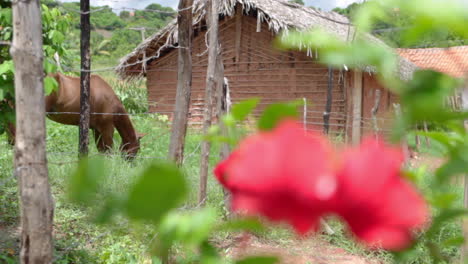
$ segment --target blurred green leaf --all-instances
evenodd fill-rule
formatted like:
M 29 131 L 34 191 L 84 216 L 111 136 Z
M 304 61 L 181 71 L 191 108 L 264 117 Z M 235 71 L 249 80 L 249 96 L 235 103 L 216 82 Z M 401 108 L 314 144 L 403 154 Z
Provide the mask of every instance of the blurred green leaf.
M 174 164 L 155 163 L 147 168 L 139 178 L 136 183 L 131 189 L 126 204 L 126 211 L 129 217 L 133 219 L 145 220 L 149 220 L 157 224 L 166 213 L 180 205 L 187 193 L 187 186 L 183 174 Z
M 96 199 L 96 195 L 100 190 L 99 186 L 105 176 L 106 172 L 104 164 L 104 160 L 98 157 L 91 158 L 85 158 L 80 161 L 77 171 L 73 173 L 70 179 L 68 187 L 68 193 L 69 199 L 73 202 L 82 204 L 86 204 L 91 205 Z
M 260 256 L 257 256 L 253 257 L 248 257 L 242 260 L 237 261 L 236 264 L 274 264 L 279 262 L 279 261 L 276 257 Z
M 459 197 L 457 194 L 453 193 L 440 193 L 442 194 L 437 194 L 432 197 L 431 201 L 430 201 L 432 205 L 438 208 L 448 209 L 448 208 L 452 207 Z
M 121 211 L 123 205 L 123 201 L 120 198 L 113 195 L 106 195 L 108 196 L 104 198 L 105 200 L 102 206 L 95 211 L 96 214 L 93 219 L 95 223 L 100 224 L 104 224 L 109 223 L 114 215 Z
M 446 240 L 442 242 L 442 245 L 446 247 L 457 247 L 461 246 L 465 242 L 465 238 L 462 236 L 458 236 Z
M 233 105 L 231 111 L 231 113 L 235 120 L 239 122 L 244 121 L 249 114 L 255 109 L 258 104 L 259 100 L 258 98 L 251 98 L 253 99 L 245 100 L 243 101 Z
M 209 241 L 205 241 L 200 245 L 201 257 L 200 263 L 203 264 L 217 264 L 222 263 L 222 261 L 215 247 L 208 242 Z
M 444 210 L 439 214 L 433 218 L 432 225 L 426 232 L 426 236 L 430 238 L 434 237 L 432 236 L 437 236 L 441 227 L 443 226 L 444 222 L 455 220 L 457 218 L 466 216 L 468 214 L 468 210 L 466 209 L 448 209 Z
M 53 92 L 57 90 L 58 90 L 58 85 L 59 85 L 55 78 L 48 76 L 44 78 L 44 87 L 45 93 L 46 95 L 50 95 Z
M 458 81 L 444 74 L 430 70 L 423 70 L 415 72 L 412 80 L 408 82 L 407 88 L 403 92 L 401 96 L 402 107 L 405 111 L 404 116 L 411 124 L 425 121 L 428 122 L 446 121 L 451 116 L 450 109 L 447 108 L 445 104 L 447 97 L 453 94 L 459 83 Z
M 259 232 L 264 231 L 264 227 L 260 221 L 260 220 L 252 218 L 247 218 L 245 219 L 232 219 L 228 221 L 221 224 L 218 229 L 224 231 L 244 231 Z
M 299 116 L 298 107 L 304 103 L 300 100 L 288 103 L 284 103 L 272 104 L 268 106 L 263 112 L 258 122 L 258 128 L 261 130 L 266 130 L 266 131 L 274 129 L 278 124 L 280 122 L 286 119 L 297 119 Z

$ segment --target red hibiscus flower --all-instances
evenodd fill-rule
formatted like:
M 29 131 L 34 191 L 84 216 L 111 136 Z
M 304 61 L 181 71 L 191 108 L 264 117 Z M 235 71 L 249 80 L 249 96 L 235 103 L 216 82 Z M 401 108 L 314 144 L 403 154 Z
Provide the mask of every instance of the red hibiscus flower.
M 423 225 L 427 219 L 428 211 L 424 200 L 409 183 L 402 178 L 401 168 L 403 161 L 403 156 L 400 150 L 390 147 L 379 141 L 369 139 L 364 141 L 360 147 L 345 152 L 343 165 L 338 173 L 338 180 L 339 184 L 337 192 L 336 211 L 348 224 L 352 232 L 362 241 L 371 247 L 379 247 L 391 250 L 398 250 L 407 247 L 412 241 L 411 231 Z
M 244 212 L 248 214 L 262 215 L 273 221 L 285 221 L 291 224 L 300 234 L 316 228 L 320 216 L 330 208 L 329 202 L 335 194 L 336 188 L 335 165 L 331 149 L 326 140 L 319 135 L 305 132 L 302 126 L 293 121 L 284 121 L 271 132 L 262 132 L 247 138 L 240 145 L 229 157 L 215 168 L 215 174 L 220 182 L 232 193 L 232 206 L 234 210 Z

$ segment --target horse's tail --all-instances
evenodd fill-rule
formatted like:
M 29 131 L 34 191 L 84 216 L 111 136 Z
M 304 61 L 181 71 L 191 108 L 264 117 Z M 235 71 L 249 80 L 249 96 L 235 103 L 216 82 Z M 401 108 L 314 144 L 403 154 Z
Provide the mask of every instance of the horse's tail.
M 134 158 L 139 150 L 139 141 L 135 130 L 127 112 L 121 104 L 115 110 L 113 118 L 113 122 L 115 127 L 120 135 L 122 140 L 121 150 L 125 152 L 129 158 Z

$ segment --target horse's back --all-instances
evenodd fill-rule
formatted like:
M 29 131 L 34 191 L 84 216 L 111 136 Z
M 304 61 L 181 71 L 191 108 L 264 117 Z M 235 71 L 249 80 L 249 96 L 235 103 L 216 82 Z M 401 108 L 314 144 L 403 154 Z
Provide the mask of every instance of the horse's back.
M 54 92 L 46 98 L 46 109 L 50 112 L 80 112 L 80 92 L 81 88 L 80 78 L 78 77 L 67 76 L 60 73 L 56 73 L 48 76 L 54 77 L 57 81 L 59 85 L 58 91 Z M 97 75 L 92 75 L 90 82 L 90 105 L 92 113 L 114 113 L 116 109 L 120 107 L 121 103 L 111 86 L 102 78 Z M 67 114 L 59 115 L 50 115 L 49 117 L 53 120 L 60 123 L 73 125 L 77 125 L 79 121 L 79 116 Z M 91 126 L 96 126 L 102 123 L 111 122 L 113 116 L 107 115 L 91 115 Z

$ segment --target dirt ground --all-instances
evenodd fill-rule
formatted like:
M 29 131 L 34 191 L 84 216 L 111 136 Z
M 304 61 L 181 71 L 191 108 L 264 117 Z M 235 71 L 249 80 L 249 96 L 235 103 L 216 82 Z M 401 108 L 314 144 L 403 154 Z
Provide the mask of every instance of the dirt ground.
M 378 260 L 354 255 L 340 248 L 331 245 L 326 241 L 321 240 L 319 237 L 313 237 L 301 240 L 290 240 L 280 244 L 273 241 L 263 241 L 255 237 L 247 235 L 242 235 L 236 239 L 224 249 L 227 254 L 235 259 L 251 256 L 274 256 L 278 258 L 281 264 L 385 264 Z

